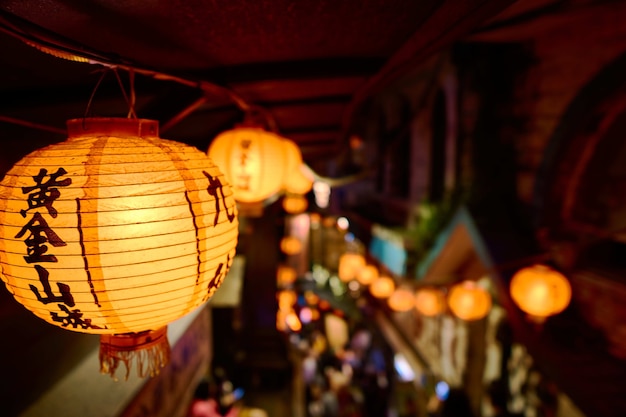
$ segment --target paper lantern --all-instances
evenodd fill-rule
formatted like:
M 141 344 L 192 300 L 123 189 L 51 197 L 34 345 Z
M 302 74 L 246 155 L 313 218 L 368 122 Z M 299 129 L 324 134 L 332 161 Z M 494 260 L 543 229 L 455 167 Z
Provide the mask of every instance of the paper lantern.
M 277 293 L 278 304 L 279 310 L 291 310 L 295 304 L 297 300 L 297 294 L 292 290 L 283 290 Z
M 481 319 L 485 317 L 490 311 L 492 303 L 490 294 L 485 289 L 481 287 L 473 281 L 464 281 L 453 286 L 450 291 L 448 298 L 448 305 L 453 313 L 455 315 L 461 319 L 469 321 Z
M 301 195 L 291 194 L 283 197 L 282 205 L 285 211 L 290 214 L 298 214 L 304 212 L 308 207 L 308 202 L 306 198 Z
M 56 326 L 80 332 L 101 334 L 101 372 L 114 375 L 120 363 L 126 364 L 126 377 L 136 357 L 139 375 L 154 374 L 165 364 L 169 350 L 165 329 L 167 324 L 195 309 L 209 299 L 221 284 L 234 258 L 238 225 L 235 202 L 228 182 L 207 156 L 192 146 L 158 138 L 158 122 L 152 120 L 87 118 L 67 121 L 69 139 L 33 152 L 22 159 L 7 173 L 0 185 L 0 260 L 3 280 L 15 299 L 39 317 Z
M 289 285 L 294 283 L 297 277 L 297 271 L 292 267 L 285 265 L 280 265 L 277 270 L 277 284 L 280 286 L 284 286 Z
M 391 277 L 385 276 L 380 276 L 370 285 L 369 290 L 372 295 L 377 298 L 387 298 L 391 296 L 395 289 L 395 283 Z
M 235 199 L 239 202 L 246 203 L 257 203 L 265 200 L 279 192 L 283 186 L 286 177 L 301 161 L 291 161 L 289 156 L 294 154 L 293 147 L 282 137 L 258 127 L 238 127 L 229 131 L 223 132 L 213 139 L 207 151 L 209 156 L 224 172 L 225 177 L 229 180 L 232 185 Z
M 440 289 L 424 287 L 416 291 L 415 296 L 415 307 L 419 313 L 425 316 L 430 317 L 436 316 L 440 314 L 445 310 L 446 302 L 444 293 Z
M 304 171 L 304 167 L 301 163 L 296 169 L 288 174 L 285 181 L 284 186 L 285 191 L 289 193 L 298 194 L 302 195 L 308 193 L 312 189 L 314 180 L 306 175 Z
M 405 288 L 397 288 L 391 295 L 387 301 L 390 308 L 395 311 L 400 312 L 405 312 L 411 310 L 415 305 L 415 299 L 413 291 L 411 291 Z
M 570 301 L 572 293 L 571 287 L 567 279 L 559 272 L 545 265 L 533 265 L 533 266 L 521 269 L 513 276 L 510 286 L 510 293 L 513 300 L 523 311 L 533 316 L 540 317 L 546 317 L 557 314 L 564 310 L 568 305 Z
M 372 283 L 379 276 L 379 272 L 377 267 L 373 265 L 365 265 L 364 267 L 358 270 L 357 275 L 357 281 L 362 285 L 368 285 Z
M 338 275 L 341 281 L 348 282 L 356 278 L 358 273 L 360 269 L 364 267 L 366 262 L 364 256 L 357 253 L 348 252 L 341 255 L 339 259 L 338 271 Z
M 291 236 L 286 236 L 281 239 L 280 244 L 281 251 L 287 255 L 295 255 L 300 253 L 302 249 L 302 243 L 297 237 Z

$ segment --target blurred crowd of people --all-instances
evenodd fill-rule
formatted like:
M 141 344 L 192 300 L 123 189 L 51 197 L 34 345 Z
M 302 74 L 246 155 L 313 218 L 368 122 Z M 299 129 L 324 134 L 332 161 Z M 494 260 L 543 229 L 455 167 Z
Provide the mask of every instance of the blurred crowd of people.
M 382 341 L 373 336 L 372 331 L 362 328 L 355 331 L 344 346 L 333 346 L 322 330 L 312 331 L 300 345 L 304 347 L 305 357 L 303 361 L 307 411 L 309 417 L 379 417 L 387 415 L 387 411 L 390 388 L 390 379 L 386 347 Z

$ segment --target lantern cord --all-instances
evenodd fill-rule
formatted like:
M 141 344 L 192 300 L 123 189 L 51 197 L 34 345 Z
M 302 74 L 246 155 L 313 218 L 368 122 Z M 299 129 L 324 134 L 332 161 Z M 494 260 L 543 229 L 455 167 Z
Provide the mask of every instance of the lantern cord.
M 250 104 L 228 87 L 203 80 L 196 80 L 141 67 L 117 56 L 109 56 L 66 38 L 24 19 L 4 11 L 0 11 L 0 31 L 9 35 L 40 51 L 56 57 L 78 62 L 101 65 L 108 68 L 114 68 L 137 73 L 158 80 L 171 81 L 194 88 L 198 88 L 207 94 L 216 94 L 228 97 L 241 111 L 245 112 L 252 108 Z
M 128 118 L 137 118 L 134 108 L 134 96 L 133 73 L 132 69 L 129 69 L 130 87 L 131 92 L 130 95 L 130 99 L 125 89 L 122 81 L 118 71 L 116 67 L 113 67 L 112 70 L 116 78 L 124 99 L 129 107 L 129 111 L 127 117 Z
M 129 74 L 130 101 L 129 104 L 129 111 L 126 118 L 131 118 L 131 116 L 136 119 L 137 115 L 135 109 L 136 100 L 135 83 L 135 76 L 134 69 L 130 68 L 128 72 Z
M 108 69 L 104 69 L 102 70 L 101 71 L 101 75 L 95 85 L 90 96 L 85 109 L 83 120 L 87 118 L 91 109 L 91 106 L 96 92 L 100 85 L 104 79 L 108 71 Z

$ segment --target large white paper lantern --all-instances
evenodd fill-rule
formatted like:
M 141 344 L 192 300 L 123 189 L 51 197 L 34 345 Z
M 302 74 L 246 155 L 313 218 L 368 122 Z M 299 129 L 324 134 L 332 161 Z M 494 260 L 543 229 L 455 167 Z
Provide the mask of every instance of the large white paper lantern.
M 45 321 L 68 330 L 101 334 L 101 372 L 114 375 L 120 363 L 126 364 L 126 378 L 135 357 L 140 375 L 156 373 L 167 361 L 169 349 L 165 329 L 167 324 L 187 314 L 207 301 L 221 284 L 234 258 L 238 229 L 235 202 L 229 185 L 220 171 L 203 152 L 185 144 L 158 138 L 158 122 L 152 120 L 88 118 L 68 121 L 68 140 L 35 151 L 23 158 L 6 175 L 0 185 L 0 253 L 1 277 L 16 300 Z

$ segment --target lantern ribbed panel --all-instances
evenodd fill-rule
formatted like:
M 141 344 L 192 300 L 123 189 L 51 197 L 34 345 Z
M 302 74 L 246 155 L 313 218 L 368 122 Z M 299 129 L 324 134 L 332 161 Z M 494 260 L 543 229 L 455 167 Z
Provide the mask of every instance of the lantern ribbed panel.
M 109 119 L 104 121 L 106 133 L 94 133 L 93 128 L 80 133 L 80 121 L 69 121 L 70 136 L 67 141 L 40 149 L 26 156 L 9 171 L 0 185 L 0 262 L 3 280 L 18 302 L 51 324 L 82 332 L 108 334 L 138 332 L 163 327 L 204 303 L 221 283 L 234 258 L 238 226 L 234 197 L 225 177 L 204 153 L 191 146 L 159 138 L 152 121 L 121 121 L 119 127 Z M 33 200 L 29 209 L 29 197 L 42 189 L 27 189 L 50 181 L 57 172 L 56 182 L 66 182 L 48 188 L 49 208 Z M 54 244 L 51 235 L 41 231 L 43 223 L 36 221 L 25 231 L 26 225 L 37 216 L 45 222 L 46 230 L 55 234 L 63 244 Z M 31 263 L 25 259 L 31 249 L 45 246 L 46 250 Z M 128 125 L 139 124 L 140 136 L 129 133 Z M 72 299 L 61 297 L 63 285 L 68 286 Z M 38 236 L 44 243 L 25 242 Z M 44 255 L 53 255 L 56 260 L 42 261 Z M 36 180 L 41 171 L 46 174 Z
M 285 178 L 292 166 L 289 162 L 289 147 L 285 144 L 285 140 L 279 136 L 260 128 L 248 127 L 238 127 L 238 128 L 223 132 L 213 139 L 207 151 L 210 158 L 221 167 L 226 177 L 232 186 L 236 200 L 243 203 L 254 203 L 263 201 L 280 191 Z

